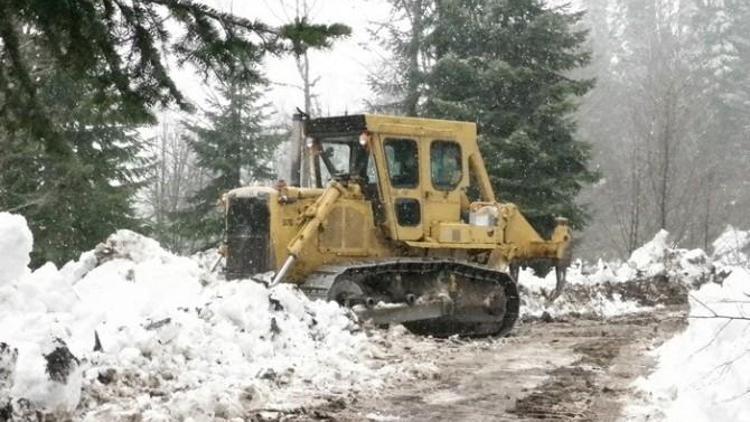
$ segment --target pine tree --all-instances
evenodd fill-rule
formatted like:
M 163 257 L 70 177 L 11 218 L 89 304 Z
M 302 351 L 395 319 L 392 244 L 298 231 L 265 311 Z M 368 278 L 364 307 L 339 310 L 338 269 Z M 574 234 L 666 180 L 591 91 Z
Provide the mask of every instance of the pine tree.
M 702 179 L 701 197 L 696 199 L 700 206 L 696 212 L 701 220 L 692 231 L 692 243 L 706 249 L 728 222 L 742 224 L 746 219 L 746 210 L 750 200 L 744 187 L 750 180 L 745 174 L 735 170 L 744 167 L 748 159 L 747 146 L 747 131 L 750 126 L 750 77 L 747 72 L 750 60 L 750 4 L 744 1 L 732 0 L 693 0 L 690 16 L 689 43 L 692 47 L 691 62 L 696 66 L 694 79 L 700 90 L 701 117 L 696 125 L 702 142 L 699 152 L 701 165 L 699 169 Z M 692 96 L 693 102 L 698 96 Z
M 186 126 L 190 133 L 186 139 L 197 155 L 197 164 L 212 174 L 210 181 L 190 199 L 191 206 L 179 214 L 177 229 L 187 237 L 195 240 L 197 249 L 203 249 L 217 244 L 223 231 L 223 219 L 217 209 L 217 202 L 222 194 L 232 189 L 254 181 L 268 181 L 275 176 L 272 169 L 273 152 L 281 139 L 267 125 L 268 116 L 267 105 L 262 102 L 261 88 L 265 86 L 265 81 L 258 79 L 255 84 L 246 84 L 230 78 L 228 82 L 220 85 L 218 90 L 219 98 L 211 100 L 209 110 L 205 114 L 206 124 L 187 123 Z
M 116 105 L 99 101 L 95 88 L 64 73 L 56 72 L 45 77 L 45 83 L 39 91 L 39 96 L 54 113 L 72 152 L 63 158 L 44 149 L 40 144 L 24 142 L 22 137 L 1 137 L 3 143 L 8 145 L 10 153 L 3 161 L 3 171 L 0 175 L 0 207 L 17 211 L 26 216 L 35 239 L 31 265 L 37 266 L 47 261 L 62 264 L 94 246 L 116 230 L 124 228 L 137 229 L 142 227 L 134 212 L 134 193 L 141 185 L 147 163 L 139 156 L 140 148 L 134 126 Z
M 168 50 L 181 64 L 190 63 L 205 76 L 222 76 L 216 72 L 230 71 L 238 77 L 250 80 L 258 76 L 254 67 L 258 56 L 266 52 L 295 51 L 301 44 L 313 48 L 325 47 L 346 27 L 340 24 L 325 25 L 301 21 L 278 28 L 220 11 L 193 0 L 73 0 L 59 1 L 5 0 L 0 3 L 0 95 L 9 106 L 0 107 L 0 125 L 9 136 L 21 129 L 28 131 L 29 140 L 42 143 L 48 152 L 64 155 L 72 153 L 71 145 L 66 142 L 59 123 L 40 96 L 40 82 L 35 74 L 35 65 L 24 56 L 22 39 L 25 31 L 38 35 L 32 41 L 51 61 L 54 67 L 102 86 L 107 95 L 117 96 L 121 108 L 138 121 L 154 121 L 153 106 L 175 104 L 185 109 L 190 106 L 168 73 L 163 52 Z M 182 29 L 183 34 L 178 37 L 168 31 L 169 26 Z
M 176 105 L 185 110 L 192 109 L 167 71 L 165 51 L 180 64 L 190 64 L 207 79 L 212 77 L 222 80 L 230 73 L 239 85 L 259 78 L 256 65 L 266 52 L 290 52 L 302 44 L 311 48 L 328 47 L 332 38 L 343 32 L 343 24 L 325 25 L 300 22 L 277 28 L 222 12 L 192 0 L 74 0 L 58 1 L 0 0 L 0 169 L 0 209 L 20 212 L 28 218 L 36 240 L 34 265 L 49 259 L 59 264 L 96 244 L 117 228 L 138 228 L 141 224 L 133 215 L 133 195 L 143 180 L 144 165 L 134 129 L 155 122 L 154 110 L 160 106 Z
M 539 0 L 446 0 L 438 2 L 436 24 L 429 39 L 436 62 L 427 75 L 426 101 L 420 113 L 425 116 L 478 122 L 480 143 L 493 186 L 501 199 L 519 204 L 535 226 L 544 232 L 553 228 L 555 216 L 567 216 L 575 227 L 581 228 L 587 220 L 586 210 L 574 200 L 583 186 L 595 180 L 598 176 L 587 168 L 591 147 L 576 138 L 576 125 L 572 116 L 577 107 L 576 98 L 586 93 L 593 86 L 593 80 L 573 80 L 568 74 L 590 62 L 590 54 L 582 48 L 587 32 L 575 29 L 583 13 L 567 13 L 564 8 L 548 8 Z
M 390 54 L 387 60 L 382 61 L 379 69 L 368 76 L 370 85 L 378 96 L 370 105 L 374 111 L 411 116 L 417 116 L 424 91 L 424 78 L 430 63 L 430 56 L 428 39 L 435 16 L 436 0 L 389 0 L 391 11 L 387 21 L 379 23 L 372 34 Z
M 309 115 L 315 114 L 313 110 L 313 99 L 316 95 L 312 92 L 321 78 L 312 76 L 309 52 L 311 48 L 324 49 L 331 48 L 335 40 L 350 37 L 352 28 L 341 24 L 334 24 L 317 29 L 320 33 L 325 34 L 325 42 L 318 42 L 310 45 L 306 40 L 314 39 L 311 34 L 304 36 L 305 32 L 309 32 L 316 29 L 309 24 L 310 18 L 314 11 L 315 4 L 311 4 L 306 0 L 294 0 L 294 19 L 287 27 L 284 32 L 290 39 L 294 40 L 292 50 L 301 82 L 297 88 L 302 92 L 304 103 L 304 112 Z M 286 3 L 281 1 L 282 8 L 287 8 Z

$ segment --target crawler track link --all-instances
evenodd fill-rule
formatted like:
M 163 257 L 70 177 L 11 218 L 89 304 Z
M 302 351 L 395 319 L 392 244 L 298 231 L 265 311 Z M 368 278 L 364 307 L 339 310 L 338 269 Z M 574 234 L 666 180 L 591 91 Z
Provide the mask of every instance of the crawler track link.
M 503 336 L 510 332 L 518 317 L 519 307 L 519 294 L 515 282 L 507 273 L 493 270 L 477 264 L 451 260 L 422 258 L 400 258 L 390 260 L 361 262 L 323 267 L 311 275 L 301 287 L 309 297 L 335 301 L 347 306 L 383 306 L 411 304 L 441 298 L 449 301 L 452 305 L 450 313 L 437 317 L 402 322 L 408 329 L 418 334 L 445 337 L 456 335 L 473 337 L 486 336 Z

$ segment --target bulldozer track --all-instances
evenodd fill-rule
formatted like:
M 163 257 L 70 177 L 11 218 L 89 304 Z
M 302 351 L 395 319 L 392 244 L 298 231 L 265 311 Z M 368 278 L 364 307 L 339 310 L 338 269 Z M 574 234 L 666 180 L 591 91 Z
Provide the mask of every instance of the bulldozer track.
M 418 321 L 404 324 L 413 331 L 443 337 L 455 334 L 464 336 L 505 335 L 512 329 L 518 317 L 520 300 L 516 283 L 507 273 L 493 270 L 477 264 L 460 261 L 431 258 L 400 258 L 376 261 L 364 261 L 347 264 L 323 266 L 309 276 L 301 288 L 311 299 L 333 300 L 329 293 L 335 282 L 344 279 L 359 281 L 364 280 L 376 280 L 381 287 L 396 275 L 407 276 L 421 276 L 442 273 L 454 275 L 475 286 L 501 287 L 505 301 L 502 318 L 497 318 L 481 323 L 470 323 L 463 321 L 457 316 L 448 316 L 426 321 Z M 461 310 L 457 309 L 459 315 Z

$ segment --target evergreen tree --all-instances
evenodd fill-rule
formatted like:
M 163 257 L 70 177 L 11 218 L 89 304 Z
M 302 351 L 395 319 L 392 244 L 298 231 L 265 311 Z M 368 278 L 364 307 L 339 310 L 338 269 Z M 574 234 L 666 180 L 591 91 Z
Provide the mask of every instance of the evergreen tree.
M 301 21 L 278 28 L 223 12 L 192 0 L 70 0 L 61 1 L 4 0 L 0 4 L 0 96 L 7 105 L 0 108 L 0 126 L 11 136 L 18 130 L 27 130 L 29 140 L 42 143 L 47 151 L 62 155 L 70 154 L 73 148 L 65 139 L 58 121 L 40 97 L 41 82 L 34 73 L 36 65 L 24 55 L 22 39 L 25 32 L 37 35 L 32 41 L 51 61 L 53 66 L 70 74 L 81 80 L 85 78 L 101 87 L 106 96 L 117 96 L 120 108 L 136 120 L 153 122 L 152 106 L 176 104 L 183 108 L 190 107 L 166 69 L 164 52 L 169 51 L 181 64 L 190 63 L 206 76 L 216 75 L 216 71 L 230 71 L 238 77 L 250 80 L 256 77 L 255 66 L 257 56 L 268 51 L 291 51 L 302 45 L 314 48 L 330 46 L 330 38 L 339 36 L 346 27 L 340 24 L 326 25 Z M 171 25 L 184 31 L 178 38 L 166 29 Z
M 747 134 L 750 127 L 750 76 L 747 71 L 750 61 L 750 3 L 738 0 L 695 0 L 691 12 L 691 29 L 689 42 L 693 49 L 690 60 L 697 65 L 695 80 L 701 89 L 701 117 L 698 121 L 699 136 L 703 141 L 699 152 L 705 189 L 698 202 L 702 205 L 696 213 L 701 216 L 701 229 L 696 230 L 698 239 L 692 243 L 707 249 L 712 240 L 724 229 L 727 222 L 743 224 L 746 220 L 746 210 L 750 203 L 745 187 L 750 182 L 750 178 L 743 172 L 738 173 L 736 169 L 745 167 L 748 159 Z
M 0 174 L 0 209 L 8 209 L 25 214 L 35 239 L 32 262 L 34 266 L 50 261 L 60 264 L 77 257 L 82 252 L 91 248 L 117 229 L 127 228 L 136 229 L 141 226 L 133 211 L 133 195 L 142 184 L 146 163 L 138 157 L 140 150 L 134 126 L 115 104 L 103 102 L 95 95 L 95 89 L 65 73 L 55 72 L 45 77 L 45 84 L 39 89 L 39 96 L 54 113 L 62 133 L 71 146 L 71 153 L 65 159 L 44 149 L 40 144 L 26 141 L 25 136 L 1 136 L 0 143 L 9 154 L 3 156 L 3 170 Z
M 274 177 L 272 167 L 273 153 L 281 138 L 267 125 L 267 105 L 262 102 L 261 88 L 265 86 L 265 81 L 258 79 L 255 84 L 246 84 L 230 78 L 228 82 L 221 84 L 218 89 L 219 97 L 211 101 L 209 110 L 205 114 L 206 124 L 186 124 L 190 133 L 186 139 L 197 155 L 197 164 L 213 175 L 206 186 L 197 192 L 190 200 L 191 206 L 180 213 L 178 230 L 187 237 L 195 240 L 198 249 L 204 249 L 217 244 L 223 231 L 223 218 L 217 209 L 217 202 L 224 192 L 254 181 L 268 181 Z
M 436 0 L 390 0 L 391 12 L 387 21 L 379 23 L 372 34 L 392 56 L 380 63 L 380 68 L 368 77 L 369 83 L 378 97 L 369 105 L 374 111 L 411 116 L 417 116 L 424 91 L 425 75 L 431 62 L 428 39 L 435 16 Z
M 320 33 L 326 33 L 326 39 L 316 41 L 312 34 L 305 36 L 304 33 L 316 29 L 310 26 L 309 21 L 313 11 L 314 5 L 309 4 L 307 0 L 295 0 L 294 5 L 295 16 L 293 21 L 285 28 L 284 33 L 287 37 L 293 40 L 293 47 L 292 51 L 295 58 L 297 68 L 301 81 L 301 85 L 297 87 L 302 91 L 304 102 L 304 112 L 309 115 L 313 115 L 313 100 L 314 96 L 313 89 L 321 78 L 312 76 L 309 52 L 310 48 L 326 49 L 331 48 L 335 40 L 351 36 L 351 28 L 341 24 L 335 24 L 325 27 Z M 306 41 L 311 39 L 315 41 L 312 45 Z M 281 1 L 282 8 L 286 8 L 285 2 Z
M 445 0 L 437 2 L 437 18 L 429 40 L 435 63 L 426 76 L 427 85 L 426 98 L 421 114 L 425 116 L 478 122 L 480 142 L 492 183 L 501 200 L 518 203 L 538 229 L 547 232 L 554 226 L 554 216 L 569 217 L 574 227 L 583 227 L 587 217 L 585 210 L 574 199 L 583 186 L 598 178 L 587 166 L 590 154 L 590 147 L 576 138 L 576 125 L 572 117 L 577 107 L 576 98 L 585 94 L 593 86 L 593 80 L 573 80 L 568 74 L 590 62 L 590 54 L 582 48 L 587 32 L 575 29 L 583 13 L 567 13 L 564 8 L 548 8 L 539 0 Z
M 342 24 L 327 25 L 298 22 L 277 28 L 222 12 L 191 0 L 72 0 L 60 1 L 0 0 L 0 167 L 0 209 L 20 212 L 28 218 L 37 243 L 34 258 L 35 265 L 49 259 L 59 264 L 96 244 L 117 228 L 134 228 L 140 226 L 132 211 L 132 197 L 141 181 L 144 164 L 140 158 L 135 128 L 155 122 L 153 112 L 156 107 L 176 104 L 186 111 L 191 108 L 167 71 L 166 53 L 181 64 L 189 63 L 207 78 L 223 79 L 230 73 L 238 84 L 258 80 L 256 65 L 265 52 L 293 52 L 301 43 L 311 48 L 325 47 L 344 30 Z M 178 36 L 171 32 L 171 27 L 181 31 Z

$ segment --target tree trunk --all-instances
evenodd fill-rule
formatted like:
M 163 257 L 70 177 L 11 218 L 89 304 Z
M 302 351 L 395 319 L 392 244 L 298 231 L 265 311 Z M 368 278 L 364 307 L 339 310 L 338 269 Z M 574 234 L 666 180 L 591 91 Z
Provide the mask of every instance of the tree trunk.
M 411 11 L 408 12 L 411 22 L 411 36 L 407 53 L 409 65 L 407 80 L 407 85 L 406 94 L 404 102 L 404 111 L 407 116 L 417 116 L 418 112 L 418 106 L 420 95 L 421 72 L 419 59 L 422 51 L 422 42 L 424 27 L 423 17 L 424 15 L 424 7 L 423 0 L 415 0 L 411 3 L 403 2 L 403 7 L 408 10 L 411 6 Z

